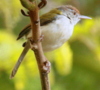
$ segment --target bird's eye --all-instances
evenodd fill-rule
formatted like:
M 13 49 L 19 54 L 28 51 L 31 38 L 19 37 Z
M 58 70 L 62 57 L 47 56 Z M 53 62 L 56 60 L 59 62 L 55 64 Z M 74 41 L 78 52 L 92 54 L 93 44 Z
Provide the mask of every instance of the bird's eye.
M 72 13 L 75 15 L 76 15 L 76 12 Z

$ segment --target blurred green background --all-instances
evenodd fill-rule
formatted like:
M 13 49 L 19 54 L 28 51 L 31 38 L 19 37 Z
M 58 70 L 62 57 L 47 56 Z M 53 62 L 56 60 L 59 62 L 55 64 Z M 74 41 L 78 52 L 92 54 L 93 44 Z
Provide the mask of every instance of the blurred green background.
M 46 53 L 45 54 L 48 59 L 52 64 L 51 72 L 49 75 L 51 83 L 51 86 L 52 90 L 100 90 L 100 0 L 48 0 L 48 5 L 41 10 L 40 13 L 41 14 L 45 13 L 49 10 L 60 5 L 69 4 L 70 4 L 78 8 L 81 13 L 85 15 L 90 16 L 94 19 L 90 20 L 81 20 L 75 27 L 73 35 L 68 42 L 67 42 L 60 48 L 54 51 Z M 18 71 L 16 75 L 13 79 L 9 79 L 10 73 L 23 49 L 21 44 L 25 41 L 24 39 L 17 41 L 16 40 L 18 34 L 23 27 L 27 25 L 30 21 L 28 17 L 21 16 L 20 9 L 24 9 L 23 8 L 20 3 L 19 0 L 1 0 L 0 3 L 0 90 L 41 90 L 40 80 L 36 62 L 33 52 L 30 50 L 26 56 Z

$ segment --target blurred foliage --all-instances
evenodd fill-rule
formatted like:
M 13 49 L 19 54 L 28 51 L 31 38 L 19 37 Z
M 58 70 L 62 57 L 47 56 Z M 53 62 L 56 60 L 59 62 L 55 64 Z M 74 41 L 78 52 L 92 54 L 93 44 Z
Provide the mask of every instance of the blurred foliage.
M 63 4 L 69 4 L 73 5 L 79 9 L 81 13 L 86 15 L 90 15 L 94 18 L 91 20 L 83 20 L 75 26 L 75 27 L 73 35 L 69 41 L 69 42 L 65 43 L 62 47 L 54 51 L 46 53 L 45 54 L 48 60 L 50 60 L 52 64 L 51 72 L 49 76 L 51 81 L 51 86 L 52 90 L 100 90 L 100 24 L 99 26 L 100 19 L 99 14 L 100 16 L 99 8 L 100 10 L 100 1 L 98 0 L 52 0 L 48 0 L 48 4 L 45 8 L 41 10 L 41 13 L 44 13 L 51 9 L 51 8 L 56 7 Z M 19 31 L 27 24 L 31 21 L 28 20 L 30 19 L 25 17 L 20 14 L 20 9 L 24 8 L 20 4 L 19 0 L 1 0 L 0 5 L 0 90 L 40 90 L 41 87 L 40 82 L 39 74 L 37 65 L 33 52 L 30 50 L 24 59 L 23 63 L 21 65 L 14 79 L 10 80 L 9 77 L 12 69 L 21 53 L 23 49 L 21 46 L 24 41 L 25 40 L 22 40 L 16 41 L 16 34 L 18 35 Z
M 18 1 L 16 0 L 2 0 L 0 3 L 0 13 L 2 13 L 2 18 L 4 19 L 4 23 L 7 30 L 8 29 L 10 31 L 14 28 L 15 24 L 19 21 L 20 17 L 20 13 L 18 12 L 22 7 L 19 0 Z

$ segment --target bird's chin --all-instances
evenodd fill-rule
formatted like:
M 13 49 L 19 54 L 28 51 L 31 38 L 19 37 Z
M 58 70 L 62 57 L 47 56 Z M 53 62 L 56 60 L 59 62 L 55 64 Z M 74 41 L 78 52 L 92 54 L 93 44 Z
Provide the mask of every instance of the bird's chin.
M 76 25 L 81 19 L 78 18 L 78 19 L 73 20 L 73 25 Z

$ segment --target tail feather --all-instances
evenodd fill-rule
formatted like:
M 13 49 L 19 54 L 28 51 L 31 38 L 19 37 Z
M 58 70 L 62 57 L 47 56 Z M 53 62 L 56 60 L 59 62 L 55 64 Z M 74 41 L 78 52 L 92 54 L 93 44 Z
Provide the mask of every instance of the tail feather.
M 20 56 L 15 66 L 14 67 L 10 76 L 10 79 L 12 79 L 15 75 L 16 74 L 19 67 L 24 58 L 28 51 L 30 47 L 29 42 L 27 42 L 25 47 Z

